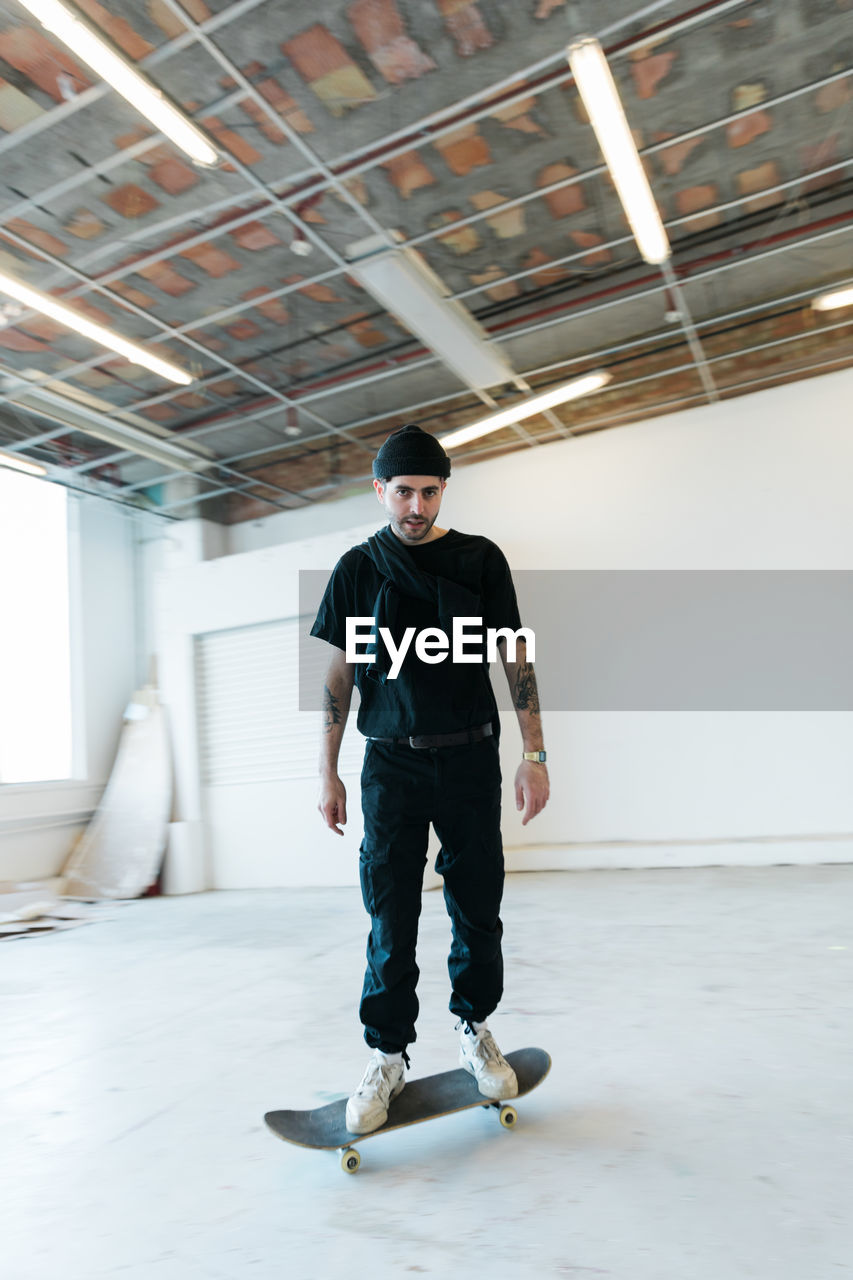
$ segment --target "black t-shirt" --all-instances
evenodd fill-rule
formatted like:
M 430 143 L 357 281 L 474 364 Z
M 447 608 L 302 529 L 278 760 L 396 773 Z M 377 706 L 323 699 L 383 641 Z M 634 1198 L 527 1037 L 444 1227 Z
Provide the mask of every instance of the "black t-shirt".
M 412 547 L 400 542 L 419 570 L 458 583 L 481 598 L 483 624 L 468 628 L 469 637 L 482 633 L 482 643 L 467 643 L 467 654 L 483 653 L 482 663 L 453 663 L 451 649 L 443 661 L 429 665 L 418 658 L 413 638 L 397 677 L 381 682 L 369 675 L 367 663 L 357 663 L 355 670 L 361 700 L 356 727 L 367 737 L 391 737 L 455 732 L 491 721 L 497 726 L 497 712 L 486 660 L 486 629 L 508 627 L 516 631 L 521 625 L 509 566 L 501 550 L 486 537 L 463 534 L 452 529 L 437 539 Z M 311 633 L 346 652 L 346 617 L 373 617 L 375 603 L 384 579 L 370 558 L 354 547 L 341 557 L 330 578 Z M 392 634 L 397 646 L 406 628 L 441 627 L 436 603 L 400 594 Z

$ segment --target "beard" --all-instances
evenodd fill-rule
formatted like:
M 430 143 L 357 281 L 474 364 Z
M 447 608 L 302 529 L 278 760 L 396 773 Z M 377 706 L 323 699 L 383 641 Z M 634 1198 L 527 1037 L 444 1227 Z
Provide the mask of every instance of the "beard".
M 406 519 L 391 519 L 392 529 L 401 540 L 408 543 L 417 543 L 423 541 L 433 527 L 438 513 L 431 519 L 420 517 L 421 522 L 415 525 L 408 524 Z

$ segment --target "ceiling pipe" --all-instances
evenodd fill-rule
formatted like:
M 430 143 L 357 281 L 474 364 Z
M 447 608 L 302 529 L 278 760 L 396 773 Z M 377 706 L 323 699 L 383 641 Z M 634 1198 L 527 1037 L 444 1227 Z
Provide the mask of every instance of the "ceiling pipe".
M 847 320 L 823 326 L 810 332 L 801 332 L 781 339 L 728 351 L 708 359 L 708 363 L 712 365 L 735 359 L 778 346 L 788 342 L 818 337 L 837 329 L 848 327 L 853 321 Z M 613 385 L 610 390 L 620 390 L 695 368 L 694 361 L 686 363 L 650 374 L 619 382 Z M 642 352 L 638 356 L 626 358 L 618 364 L 631 363 L 633 359 L 645 359 L 670 349 L 673 344 L 669 342 L 663 346 Z M 592 367 L 600 362 L 600 353 L 595 353 L 587 357 L 580 357 L 565 364 L 584 363 Z M 386 414 L 384 418 L 395 417 L 401 419 L 409 416 L 423 405 L 408 406 L 394 414 Z M 268 449 L 255 451 L 251 454 L 237 454 L 229 458 L 229 462 L 242 461 L 264 452 L 273 452 L 275 445 Z M 563 433 L 570 435 L 576 434 L 562 423 Z M 350 424 L 350 428 L 367 423 Z M 541 432 L 537 438 L 542 443 L 543 436 Z M 716 336 L 713 332 L 707 337 L 712 338 Z M 848 360 L 853 364 L 853 354 Z M 529 371 L 531 376 L 536 371 Z M 443 400 L 452 398 L 444 396 Z
M 705 392 L 698 392 L 694 395 L 676 398 L 643 407 L 631 416 L 621 415 L 615 418 L 601 419 L 585 424 L 588 431 L 638 424 L 663 411 L 667 412 L 705 400 Z M 172 520 L 179 518 L 170 513 L 191 505 L 229 494 L 254 497 L 263 503 L 268 500 L 247 493 L 249 486 L 242 486 L 238 489 L 225 486 L 209 493 L 166 506 L 149 514 Z M 784 372 L 721 387 L 722 395 L 753 389 L 775 378 L 778 385 L 786 385 Z M 477 462 L 489 455 L 507 452 L 515 446 L 510 442 L 469 451 L 458 460 L 460 464 Z M 798 376 L 824 372 L 839 364 L 841 360 L 830 360 L 808 366 L 797 371 Z M 313 498 L 331 489 L 340 488 L 338 483 L 313 486 L 304 493 Z M 347 485 L 368 481 L 371 477 L 366 473 L 361 476 L 347 478 Z M 545 433 L 542 443 L 553 443 L 550 434 Z M 123 502 L 133 509 L 139 509 L 134 503 Z M 121 497 L 111 499 L 123 503 Z
M 707 401 L 704 390 L 694 395 L 644 406 L 630 414 L 598 419 L 585 425 L 585 432 L 635 424 L 660 414 L 661 410 L 668 412 L 680 407 Z M 778 385 L 784 385 L 785 371 L 778 371 L 766 376 L 720 387 L 720 392 L 724 396 L 754 389 L 762 384 L 775 379 Z M 459 457 L 459 464 L 477 462 L 489 454 L 505 453 L 515 448 L 513 441 L 469 451 Z M 172 512 L 192 504 L 235 491 L 225 488 L 209 494 L 167 505 L 162 509 L 164 513 Z M 842 362 L 846 362 L 846 357 L 834 360 L 822 361 L 797 370 L 798 377 L 808 374 L 825 372 Z M 347 477 L 347 485 L 368 481 L 371 477 L 366 473 L 361 476 Z M 553 443 L 552 433 L 544 433 L 540 438 L 540 443 Z M 308 492 L 317 493 L 333 486 L 326 485 L 313 488 Z M 267 501 L 259 496 L 258 501 Z M 694 368 L 692 364 L 684 367 Z
M 800 248 L 807 244 L 849 232 L 853 223 L 853 213 L 845 215 L 836 215 L 809 225 L 808 230 L 825 226 L 831 228 L 813 236 L 755 254 L 750 259 L 742 256 L 747 250 L 763 246 L 761 242 L 708 255 L 681 268 L 682 284 L 690 285 L 732 268 L 747 266 L 778 253 Z M 614 285 L 590 295 L 545 307 L 501 323 L 489 326 L 488 330 L 496 341 L 510 340 L 514 337 L 526 335 L 551 324 L 560 323 L 565 313 L 593 299 L 613 299 L 590 311 L 599 311 L 624 299 L 615 297 L 633 286 L 651 283 L 653 287 L 624 300 L 639 299 L 660 291 L 664 286 L 656 282 L 656 275 L 650 274 L 641 279 Z M 506 332 L 519 323 L 545 316 L 557 316 L 543 324 L 534 325 L 517 333 Z M 720 265 L 694 274 L 693 268 L 703 266 L 705 262 L 720 262 L 720 258 L 726 260 Z M 795 231 L 767 237 L 764 243 L 770 244 L 797 233 Z
M 821 337 L 829 332 L 849 327 L 853 321 L 848 319 L 820 327 L 810 332 L 801 332 L 767 342 L 727 351 L 710 358 L 709 364 L 717 364 L 796 341 L 801 341 Z M 542 370 L 532 369 L 527 372 L 527 376 L 556 369 L 564 369 L 573 364 L 597 365 L 601 363 L 603 356 L 646 345 L 651 341 L 662 338 L 668 338 L 669 334 L 659 334 L 647 339 L 637 340 L 577 357 Z M 462 398 L 465 393 L 457 393 L 452 396 L 442 397 L 435 401 L 406 406 L 379 419 L 367 419 L 347 424 L 351 430 L 376 422 L 381 422 L 391 418 L 401 419 L 413 416 L 419 410 L 432 405 Z M 610 390 L 621 390 L 695 368 L 692 361 L 635 378 L 621 381 L 614 385 Z M 671 340 L 651 350 L 646 350 L 617 363 L 623 365 L 639 358 L 646 359 L 672 349 L 675 344 Z M 225 459 L 230 463 L 239 462 L 270 452 L 282 452 L 277 445 L 247 454 L 235 454 Z M 304 448 L 309 444 L 329 439 L 326 437 L 314 437 L 287 448 Z M 740 316 L 740 311 L 714 319 L 717 324 L 730 318 Z M 125 487 L 126 493 L 145 487 L 145 482 Z M 765 313 L 753 316 L 753 323 L 763 321 L 768 318 Z M 540 433 L 537 439 L 541 443 L 550 438 L 552 433 Z M 849 357 L 840 357 L 833 363 L 850 363 Z M 563 434 L 573 435 L 574 431 L 563 424 Z M 707 341 L 719 335 L 713 332 L 705 336 Z M 780 305 L 791 299 L 777 299 L 775 304 Z M 265 465 L 277 465 L 278 459 Z M 810 296 L 809 290 L 804 296 Z M 698 399 L 707 398 L 698 395 Z
M 844 168 L 853 164 L 853 157 L 846 157 L 826 167 L 742 196 L 669 220 L 664 224 L 667 231 L 680 226 L 684 226 L 700 217 L 728 211 L 752 200 L 800 186 L 807 179 L 811 181 Z M 589 255 L 590 249 L 586 248 L 541 264 L 488 281 L 452 295 L 455 300 L 461 300 L 499 286 L 581 260 Z M 626 235 L 595 246 L 595 253 L 616 249 L 632 241 L 632 235 Z M 733 230 L 730 224 L 723 227 L 715 238 L 722 239 Z

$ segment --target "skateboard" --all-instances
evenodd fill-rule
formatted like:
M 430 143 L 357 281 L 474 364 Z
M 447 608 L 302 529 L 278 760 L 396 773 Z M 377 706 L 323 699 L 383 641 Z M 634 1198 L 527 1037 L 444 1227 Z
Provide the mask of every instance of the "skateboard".
M 379 1128 L 364 1134 L 353 1134 L 345 1126 L 346 1098 L 311 1110 L 278 1110 L 265 1113 L 265 1124 L 281 1139 L 296 1145 L 317 1149 L 336 1150 L 341 1158 L 341 1168 L 352 1175 L 360 1168 L 361 1156 L 355 1148 L 357 1143 L 397 1129 L 475 1107 L 486 1107 L 496 1109 L 501 1125 L 511 1130 L 518 1120 L 515 1107 L 506 1102 L 486 1098 L 480 1093 L 474 1077 L 467 1071 L 461 1068 L 406 1082 L 403 1091 L 391 1102 L 388 1120 Z M 547 1052 L 538 1048 L 525 1048 L 505 1055 L 518 1079 L 518 1097 L 525 1095 L 540 1084 L 550 1070 L 551 1060 Z

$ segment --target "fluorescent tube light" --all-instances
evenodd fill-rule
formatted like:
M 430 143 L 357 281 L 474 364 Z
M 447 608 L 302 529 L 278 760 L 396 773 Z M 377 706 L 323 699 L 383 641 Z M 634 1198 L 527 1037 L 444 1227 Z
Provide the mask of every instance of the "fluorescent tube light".
M 0 467 L 7 468 L 27 474 L 38 476 L 43 476 L 47 474 L 47 469 L 42 465 L 28 461 L 15 455 L 7 454 L 0 451 Z
M 194 380 L 192 375 L 106 328 L 93 322 L 51 297 L 0 271 L 0 290 L 30 308 L 46 315 L 72 330 L 122 355 L 132 363 L 144 366 L 153 372 L 180 385 L 189 385 Z
M 90 435 L 122 450 L 140 455 L 170 469 L 199 472 L 216 465 L 217 459 L 194 442 L 188 441 L 176 445 L 168 435 L 159 436 L 111 417 L 86 405 L 76 403 L 67 396 L 38 387 L 24 391 L 19 398 L 11 400 L 11 404 L 29 414 L 57 423 L 66 430 Z
M 606 59 L 600 44 L 595 38 L 586 37 L 568 46 L 567 56 L 574 79 L 642 256 L 648 263 L 659 264 L 670 257 L 670 246 Z
M 478 390 L 513 381 L 514 374 L 506 358 L 490 341 L 486 332 L 462 305 L 449 297 L 447 288 L 420 255 L 411 250 L 388 249 L 384 238 L 376 236 L 350 246 L 347 253 L 356 260 L 348 262 L 348 271 L 370 294 L 445 363 L 470 388 Z
M 493 432 L 565 402 L 591 393 L 606 385 L 612 378 L 607 371 L 598 371 L 570 381 L 499 412 L 490 415 L 440 438 L 444 448 L 461 445 L 481 436 Z
M 820 295 L 813 299 L 811 305 L 814 310 L 831 310 L 853 305 L 853 286 Z
M 177 449 L 172 452 L 166 442 L 153 441 L 149 443 L 139 434 L 124 436 L 120 433 L 111 433 L 107 428 L 98 426 L 74 426 L 74 430 L 81 431 L 125 451 L 141 456 L 169 470 L 177 470 L 197 473 L 205 470 L 214 464 L 208 461 L 192 459 L 192 456 Z
M 121 450 L 144 457 L 169 470 L 177 470 L 198 473 L 215 464 L 211 461 L 200 459 L 196 461 L 193 456 L 168 443 L 137 432 L 126 435 L 105 425 L 82 421 L 72 421 L 57 411 L 27 404 L 21 406 L 30 412 L 63 426 L 68 430 L 92 436 Z
M 21 4 L 49 31 L 61 40 L 102 79 L 108 83 L 152 124 L 199 164 L 212 165 L 219 161 L 217 152 L 201 131 L 124 58 L 120 56 L 58 0 L 20 0 Z

